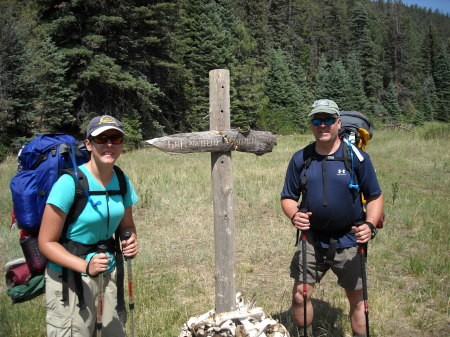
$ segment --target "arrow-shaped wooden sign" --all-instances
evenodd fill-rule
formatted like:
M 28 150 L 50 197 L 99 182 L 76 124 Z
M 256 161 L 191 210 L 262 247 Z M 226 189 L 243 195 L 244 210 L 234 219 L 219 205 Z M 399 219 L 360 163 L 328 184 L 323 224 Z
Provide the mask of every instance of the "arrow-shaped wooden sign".
M 257 131 L 251 130 L 245 131 L 230 129 L 231 130 L 197 132 L 189 133 L 183 133 L 147 140 L 146 142 L 164 152 L 172 154 L 180 154 L 204 152 L 223 152 L 236 151 L 252 153 L 257 155 L 261 155 L 272 151 L 273 147 L 277 144 L 275 136 L 271 132 L 265 131 Z

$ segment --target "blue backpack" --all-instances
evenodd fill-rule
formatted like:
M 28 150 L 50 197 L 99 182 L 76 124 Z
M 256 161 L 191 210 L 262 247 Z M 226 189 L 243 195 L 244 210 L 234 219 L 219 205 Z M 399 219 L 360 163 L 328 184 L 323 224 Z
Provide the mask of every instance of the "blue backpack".
M 63 133 L 51 133 L 37 136 L 22 148 L 18 158 L 19 164 L 18 173 L 14 176 L 10 182 L 10 187 L 12 195 L 13 207 L 18 227 L 30 233 L 35 234 L 39 231 L 42 216 L 49 193 L 53 185 L 59 177 L 63 170 L 74 167 L 75 162 L 77 166 L 87 162 L 87 154 L 84 148 L 84 144 L 77 142 L 74 137 Z

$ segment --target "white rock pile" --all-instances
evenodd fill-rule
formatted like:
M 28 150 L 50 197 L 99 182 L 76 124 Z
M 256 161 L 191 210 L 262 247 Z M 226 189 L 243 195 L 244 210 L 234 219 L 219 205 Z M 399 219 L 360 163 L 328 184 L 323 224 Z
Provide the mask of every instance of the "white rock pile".
M 191 317 L 183 326 L 182 331 L 178 337 L 290 337 L 287 329 L 281 324 L 270 317 L 266 317 L 263 309 L 259 307 L 255 307 L 254 299 L 245 305 L 242 295 L 239 292 L 236 296 L 237 310 L 229 312 L 225 312 L 216 314 L 214 310 L 211 310 L 206 313 L 196 317 Z

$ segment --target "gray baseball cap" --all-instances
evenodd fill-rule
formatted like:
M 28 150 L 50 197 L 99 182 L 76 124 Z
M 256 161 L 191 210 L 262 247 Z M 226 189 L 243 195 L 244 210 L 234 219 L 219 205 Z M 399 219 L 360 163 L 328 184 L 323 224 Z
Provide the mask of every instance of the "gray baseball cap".
M 120 132 L 124 135 L 123 126 L 122 122 L 115 118 L 111 116 L 107 115 L 102 115 L 104 116 L 99 116 L 92 119 L 89 123 L 87 128 L 86 137 L 87 139 L 91 136 L 96 136 L 110 129 L 114 129 Z
M 317 113 L 326 113 L 328 114 L 340 116 L 339 109 L 338 105 L 332 100 L 326 99 L 319 99 L 314 102 L 312 106 L 312 111 L 308 114 L 308 118 Z

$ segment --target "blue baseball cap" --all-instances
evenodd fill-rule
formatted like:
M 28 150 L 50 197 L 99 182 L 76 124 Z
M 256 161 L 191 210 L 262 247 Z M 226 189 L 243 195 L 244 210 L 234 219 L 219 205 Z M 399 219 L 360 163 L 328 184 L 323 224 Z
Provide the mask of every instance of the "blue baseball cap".
M 107 115 L 102 115 L 104 116 L 99 116 L 94 118 L 90 121 L 88 125 L 86 135 L 86 139 L 92 136 L 96 136 L 110 129 L 114 129 L 120 132 L 124 135 L 123 126 L 122 122 L 115 118 L 111 116 Z

